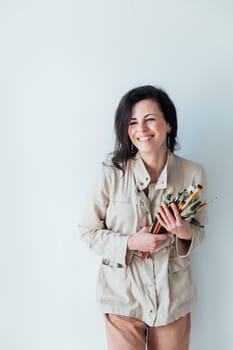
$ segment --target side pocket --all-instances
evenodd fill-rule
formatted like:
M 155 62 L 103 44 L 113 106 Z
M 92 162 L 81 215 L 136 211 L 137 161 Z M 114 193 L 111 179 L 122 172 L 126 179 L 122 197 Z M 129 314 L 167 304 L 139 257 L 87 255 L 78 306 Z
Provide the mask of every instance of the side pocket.
M 109 265 L 101 264 L 99 272 L 97 290 L 97 296 L 98 300 L 102 303 L 127 303 L 127 305 L 130 301 L 130 292 L 128 276 L 128 267 L 123 266 L 121 267 L 110 267 Z
M 188 257 L 180 258 L 179 256 L 175 258 L 170 258 L 168 268 L 168 275 L 170 291 L 170 299 L 172 308 L 177 309 L 182 306 L 186 304 L 190 303 L 194 300 L 196 292 L 192 277 L 190 266 L 190 262 Z
M 186 268 L 190 265 L 189 257 L 185 257 L 181 258 L 180 257 L 176 257 L 174 258 L 169 258 L 168 272 L 171 273 L 177 272 Z

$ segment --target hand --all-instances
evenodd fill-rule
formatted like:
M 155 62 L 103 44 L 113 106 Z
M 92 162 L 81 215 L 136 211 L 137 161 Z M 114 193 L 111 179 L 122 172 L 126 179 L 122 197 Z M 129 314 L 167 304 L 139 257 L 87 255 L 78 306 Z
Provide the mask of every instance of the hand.
M 182 218 L 177 207 L 173 202 L 169 208 L 168 207 L 165 203 L 163 203 L 159 206 L 158 210 L 158 214 L 156 216 L 161 225 L 168 231 L 174 233 L 178 238 L 186 240 L 191 240 L 192 238 L 192 232 L 190 223 Z
M 154 252 L 157 247 L 168 238 L 168 234 L 160 234 L 158 235 L 149 233 L 150 228 L 149 226 L 145 226 L 135 234 L 134 235 L 129 237 L 128 242 L 128 250 L 139 250 L 143 252 Z

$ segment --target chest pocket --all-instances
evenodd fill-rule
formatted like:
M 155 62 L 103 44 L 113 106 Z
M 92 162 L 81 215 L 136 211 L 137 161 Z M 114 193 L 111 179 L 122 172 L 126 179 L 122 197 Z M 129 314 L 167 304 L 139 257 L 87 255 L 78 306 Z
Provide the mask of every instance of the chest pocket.
M 114 196 L 110 201 L 107 209 L 106 218 L 106 226 L 110 229 L 117 232 L 121 232 L 125 234 L 135 233 L 138 226 L 138 222 L 140 222 L 143 216 L 143 204 L 140 199 L 136 196 L 128 197 L 120 196 Z

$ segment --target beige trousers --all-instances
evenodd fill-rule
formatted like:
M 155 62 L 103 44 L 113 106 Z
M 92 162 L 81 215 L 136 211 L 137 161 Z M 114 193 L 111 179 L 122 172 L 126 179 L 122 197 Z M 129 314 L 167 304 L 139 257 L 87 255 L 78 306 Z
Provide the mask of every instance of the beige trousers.
M 140 320 L 129 317 L 110 314 L 104 314 L 108 347 L 109 350 L 182 350 L 189 350 L 189 345 L 191 320 L 190 314 L 180 318 L 176 321 L 165 326 L 155 327 L 150 327 Z

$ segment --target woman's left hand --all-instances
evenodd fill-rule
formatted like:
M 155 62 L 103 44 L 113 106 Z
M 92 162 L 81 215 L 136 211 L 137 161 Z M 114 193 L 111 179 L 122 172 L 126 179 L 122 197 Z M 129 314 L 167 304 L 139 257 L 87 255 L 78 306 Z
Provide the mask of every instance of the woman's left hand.
M 158 212 L 156 216 L 161 225 L 168 231 L 174 233 L 178 238 L 186 240 L 191 240 L 192 238 L 192 232 L 190 223 L 182 218 L 177 207 L 173 202 L 169 208 L 168 208 L 167 204 L 163 202 L 158 208 Z

